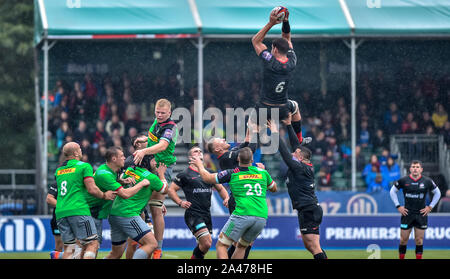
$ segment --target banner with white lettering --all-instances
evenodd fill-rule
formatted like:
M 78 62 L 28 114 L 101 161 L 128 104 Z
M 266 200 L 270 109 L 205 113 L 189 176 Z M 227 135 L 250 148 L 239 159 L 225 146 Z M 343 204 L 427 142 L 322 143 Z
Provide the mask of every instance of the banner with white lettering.
M 371 245 L 377 245 L 382 249 L 397 249 L 400 237 L 400 214 L 390 214 L 388 215 L 342 215 L 324 216 L 320 229 L 321 245 L 326 249 L 365 249 Z M 11 217 L 0 217 L 0 252 L 19 252 L 50 251 L 54 249 L 54 238 L 51 232 L 49 217 L 38 216 L 28 217 Z M 297 216 L 269 216 L 266 226 L 254 244 L 254 248 L 267 249 L 304 249 L 299 228 Z M 183 216 L 165 216 L 164 249 L 192 250 L 196 245 L 195 239 L 185 224 Z M 428 228 L 425 233 L 425 244 L 427 248 L 442 249 L 448 249 L 450 245 L 450 214 L 431 214 L 428 220 Z M 213 225 L 213 247 L 214 247 L 221 229 L 227 220 L 229 216 L 214 216 L 212 221 Z M 103 221 L 103 242 L 100 249 L 108 252 L 111 248 L 110 227 L 108 221 Z M 412 232 L 409 245 L 414 245 L 413 234 Z
M 398 213 L 390 197 L 388 192 L 384 191 L 372 193 L 345 191 L 322 191 L 316 193 L 325 215 L 342 214 L 363 214 L 392 213 Z M 282 192 L 278 193 L 268 193 L 266 198 L 269 209 L 269 214 L 294 214 L 290 198 L 287 192 Z M 402 205 L 404 201 L 402 192 L 401 190 L 398 194 L 399 201 Z M 228 213 L 228 210 L 219 202 L 214 203 L 222 207 L 222 212 Z M 222 201 L 217 192 L 213 192 L 216 200 L 217 201 Z

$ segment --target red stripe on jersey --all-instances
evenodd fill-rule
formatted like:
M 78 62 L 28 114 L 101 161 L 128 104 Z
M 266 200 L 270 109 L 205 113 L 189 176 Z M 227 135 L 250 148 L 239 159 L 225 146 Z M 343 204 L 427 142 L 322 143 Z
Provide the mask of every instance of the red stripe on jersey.
M 159 123 L 160 126 L 164 126 L 170 124 L 175 125 L 177 124 L 173 121 L 169 121 L 167 122 Z
M 283 61 L 279 59 L 277 59 L 280 63 L 284 64 L 288 62 L 289 59 L 286 57 L 287 58 Z
M 91 176 L 86 176 L 86 177 L 85 176 L 83 180 L 87 179 L 88 178 L 90 178 L 95 179 Z
M 415 179 L 410 175 L 409 177 L 414 181 L 416 182 L 422 178 L 422 175 L 421 175 L 416 179 Z

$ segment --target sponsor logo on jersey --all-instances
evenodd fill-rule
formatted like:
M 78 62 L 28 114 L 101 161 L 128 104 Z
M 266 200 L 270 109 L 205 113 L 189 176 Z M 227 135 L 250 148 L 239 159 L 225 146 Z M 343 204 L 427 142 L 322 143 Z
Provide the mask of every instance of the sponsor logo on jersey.
M 272 59 L 272 54 L 270 52 L 266 51 L 264 51 L 262 55 L 262 58 L 268 61 L 270 61 L 271 57 Z
M 248 174 L 244 175 L 239 175 L 239 180 L 248 179 L 262 179 L 262 174 Z
M 126 170 L 125 174 L 129 176 L 133 177 L 137 180 L 141 179 L 140 178 L 140 176 L 129 170 Z
M 173 130 L 171 129 L 166 129 L 163 135 L 164 138 L 171 140 L 173 136 Z
M 419 188 L 424 188 L 425 187 L 424 183 L 420 183 Z
M 149 131 L 148 134 L 148 138 L 152 140 L 153 142 L 157 142 L 158 140 L 158 138 Z
M 65 174 L 74 173 L 76 169 L 74 168 L 67 168 L 69 169 L 64 169 L 60 170 L 57 172 L 57 176 Z
M 227 171 L 225 170 L 220 172 L 217 174 L 218 179 L 220 179 L 226 176 L 227 175 Z

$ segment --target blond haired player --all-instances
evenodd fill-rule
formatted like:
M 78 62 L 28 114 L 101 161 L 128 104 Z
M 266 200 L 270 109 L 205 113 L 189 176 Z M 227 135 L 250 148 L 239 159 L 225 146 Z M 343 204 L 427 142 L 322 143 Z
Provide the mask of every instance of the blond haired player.
M 165 174 L 166 179 L 170 186 L 172 179 L 172 168 L 176 161 L 176 157 L 173 155 L 178 135 L 178 132 L 176 124 L 171 118 L 171 103 L 166 99 L 159 99 L 155 105 L 155 119 L 148 132 L 148 136 L 147 147 L 143 149 L 134 152 L 134 163 L 139 166 L 145 155 L 154 155 L 157 166 L 161 163 L 165 164 L 167 167 Z M 153 219 L 155 237 L 158 243 L 157 249 L 153 252 L 153 258 L 157 259 L 161 258 L 162 252 L 162 247 L 165 223 L 162 208 L 165 195 L 157 192 L 153 192 L 150 202 L 150 208 Z

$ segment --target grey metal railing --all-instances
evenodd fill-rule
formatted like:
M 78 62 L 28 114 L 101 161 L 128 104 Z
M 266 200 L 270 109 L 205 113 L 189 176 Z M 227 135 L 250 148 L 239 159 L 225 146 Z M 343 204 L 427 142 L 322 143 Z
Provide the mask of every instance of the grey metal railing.
M 443 136 L 439 136 L 439 150 L 440 150 L 439 154 L 439 158 L 440 172 L 445 178 L 447 183 L 450 183 L 450 150 L 445 142 Z
M 398 161 L 403 175 L 407 174 L 407 168 L 412 160 L 419 160 L 423 163 L 424 173 L 442 173 L 443 167 L 443 149 L 443 137 L 439 135 L 412 134 L 410 135 L 394 135 L 390 137 L 390 149 L 392 154 L 398 154 Z
M 37 204 L 38 200 L 37 196 L 36 175 L 36 170 L 30 169 L 0 169 L 0 215 L 23 215 L 36 214 Z

